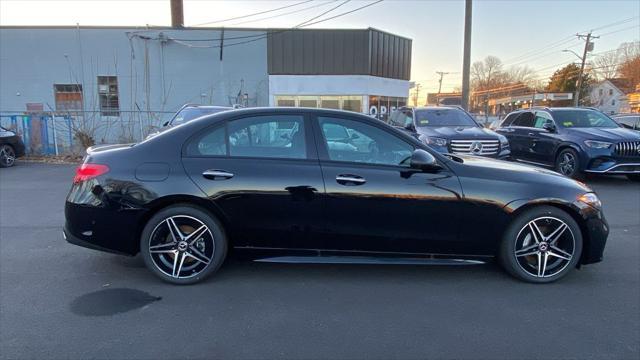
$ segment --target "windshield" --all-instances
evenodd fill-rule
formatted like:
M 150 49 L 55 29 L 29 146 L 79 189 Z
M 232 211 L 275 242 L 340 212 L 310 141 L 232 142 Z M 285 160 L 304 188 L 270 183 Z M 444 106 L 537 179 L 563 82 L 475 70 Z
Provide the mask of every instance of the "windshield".
M 553 116 L 559 126 L 570 128 L 589 128 L 593 127 L 602 128 L 615 128 L 619 127 L 614 121 L 605 115 L 597 111 L 591 110 L 555 110 Z
M 208 108 L 194 107 L 190 107 L 182 110 L 177 114 L 171 122 L 170 125 L 175 126 L 189 121 L 202 116 L 219 112 L 225 109 L 220 108 Z
M 416 110 L 416 123 L 418 127 L 432 127 L 455 126 L 478 126 L 469 115 L 463 111 L 458 109 L 429 109 L 427 110 Z

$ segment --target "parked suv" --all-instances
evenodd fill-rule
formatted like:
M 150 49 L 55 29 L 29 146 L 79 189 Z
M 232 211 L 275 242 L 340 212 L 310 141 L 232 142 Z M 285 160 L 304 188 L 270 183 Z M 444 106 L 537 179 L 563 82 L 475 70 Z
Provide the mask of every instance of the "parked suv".
M 454 106 L 449 107 L 439 106 L 437 107 L 402 107 L 392 113 L 389 119 L 389 124 L 408 132 L 429 146 L 442 153 L 453 153 L 486 156 L 503 159 L 509 157 L 510 153 L 509 144 L 507 138 L 481 126 L 465 110 Z
M 625 128 L 637 131 L 640 131 L 640 114 L 624 114 L 618 115 L 612 117 L 619 125 Z
M 554 167 L 557 172 L 570 177 L 578 177 L 583 173 L 624 174 L 632 180 L 640 182 L 640 133 L 622 127 L 603 113 L 594 109 L 584 108 L 535 108 L 510 113 L 497 131 L 507 137 L 511 146 L 511 157 L 516 160 Z

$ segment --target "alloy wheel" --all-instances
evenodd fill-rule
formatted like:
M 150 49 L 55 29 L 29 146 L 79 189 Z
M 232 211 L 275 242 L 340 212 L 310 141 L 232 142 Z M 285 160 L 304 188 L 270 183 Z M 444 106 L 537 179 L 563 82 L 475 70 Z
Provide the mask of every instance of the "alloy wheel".
M 164 274 L 177 279 L 181 279 L 193 277 L 205 270 L 212 261 L 215 249 L 214 237 L 208 226 L 196 218 L 188 215 L 174 215 L 159 223 L 152 232 L 149 244 L 149 252 L 154 265 Z
M 561 157 L 559 165 L 560 172 L 564 175 L 568 176 L 572 175 L 575 171 L 576 167 L 576 159 L 573 154 L 569 152 L 566 152 L 561 155 Z
M 1 162 L 3 166 L 8 167 L 12 166 L 14 164 L 15 160 L 15 153 L 12 147 L 8 145 L 2 145 L 0 148 L 0 162 Z
M 568 266 L 572 259 L 575 251 L 575 237 L 569 226 L 563 221 L 555 217 L 547 216 L 534 219 L 525 224 L 519 232 L 516 238 L 516 243 L 514 255 L 519 266 L 531 276 L 541 278 L 548 278 L 560 273 Z

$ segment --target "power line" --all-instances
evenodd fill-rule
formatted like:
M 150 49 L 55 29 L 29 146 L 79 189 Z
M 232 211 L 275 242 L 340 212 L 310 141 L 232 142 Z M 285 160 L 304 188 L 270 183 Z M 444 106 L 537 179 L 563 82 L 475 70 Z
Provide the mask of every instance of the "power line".
M 240 19 L 272 12 L 284 9 L 293 7 L 307 3 L 312 1 L 314 0 L 305 0 L 300 2 L 284 6 L 277 8 L 259 12 L 254 13 L 235 17 L 224 19 L 208 22 L 192 25 L 193 26 L 199 26 L 225 22 Z
M 350 0 L 345 0 L 345 1 L 341 3 L 336 6 L 331 8 L 324 12 L 295 26 L 293 27 L 296 28 L 300 27 L 325 15 L 330 12 L 350 2 Z
M 212 45 L 198 46 L 187 43 L 183 41 L 191 41 L 191 40 L 168 37 L 168 39 L 185 46 L 195 48 L 214 48 L 227 47 L 241 45 L 261 40 L 273 35 L 289 31 L 293 31 L 297 29 L 321 23 L 350 14 L 382 2 L 383 0 L 378 0 L 373 2 L 345 12 L 323 19 L 313 22 L 305 24 L 299 27 L 273 31 L 266 34 L 251 35 L 225 38 L 225 40 L 243 39 L 252 38 L 254 39 L 223 45 Z M 135 36 L 145 39 L 149 39 L 158 40 L 158 38 L 152 38 L 139 35 L 136 34 Z M 198 41 L 220 41 L 219 37 L 218 39 L 198 39 Z
M 629 30 L 632 29 L 636 29 L 636 30 L 640 29 L 640 26 L 636 25 L 629 27 L 613 31 L 602 34 L 599 36 L 605 36 L 616 33 Z
M 234 26 L 248 23 L 257 22 L 293 14 L 303 12 L 307 10 L 324 6 L 328 4 L 336 2 L 338 0 L 332 0 L 324 2 L 292 11 L 274 15 L 266 17 L 234 23 L 227 25 L 230 26 Z

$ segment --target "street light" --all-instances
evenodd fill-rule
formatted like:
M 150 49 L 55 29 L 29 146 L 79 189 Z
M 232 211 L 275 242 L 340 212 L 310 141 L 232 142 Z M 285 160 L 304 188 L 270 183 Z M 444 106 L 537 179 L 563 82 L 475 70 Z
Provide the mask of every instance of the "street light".
M 575 52 L 573 50 L 565 49 L 561 51 L 564 52 L 569 52 L 573 54 L 581 60 L 579 61 L 583 61 L 583 58 Z

